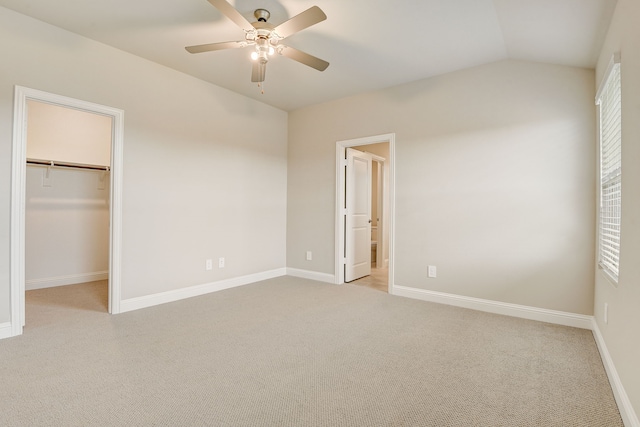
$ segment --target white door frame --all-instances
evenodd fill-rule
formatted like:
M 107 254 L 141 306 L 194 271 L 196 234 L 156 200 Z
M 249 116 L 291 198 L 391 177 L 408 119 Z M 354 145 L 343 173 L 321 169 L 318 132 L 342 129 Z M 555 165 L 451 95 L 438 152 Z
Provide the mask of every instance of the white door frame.
M 25 204 L 27 125 L 27 101 L 32 100 L 107 116 L 113 118 L 111 157 L 110 231 L 109 287 L 109 313 L 119 313 L 121 298 L 121 251 L 122 209 L 122 182 L 124 119 L 124 112 L 118 109 L 15 85 L 14 100 L 14 112 L 11 183 L 11 219 L 10 254 L 11 336 L 22 335 L 25 319 Z
M 389 142 L 389 158 L 384 160 L 389 162 L 389 189 L 388 193 L 389 207 L 388 217 L 389 255 L 389 293 L 393 295 L 394 285 L 395 221 L 395 133 L 386 134 L 340 141 L 336 141 L 336 195 L 335 228 L 335 284 L 344 284 L 345 246 L 344 234 L 345 230 L 344 217 L 345 211 L 342 207 L 345 196 L 345 172 L 346 163 L 345 156 L 346 148 L 381 143 Z

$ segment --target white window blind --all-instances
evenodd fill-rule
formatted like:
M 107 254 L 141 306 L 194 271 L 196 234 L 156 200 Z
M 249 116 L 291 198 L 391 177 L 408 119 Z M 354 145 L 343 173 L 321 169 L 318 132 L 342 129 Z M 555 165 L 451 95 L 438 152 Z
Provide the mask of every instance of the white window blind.
M 621 92 L 619 59 L 615 58 L 599 91 L 596 101 L 600 108 L 600 204 L 599 227 L 599 263 L 601 267 L 613 280 L 617 282 L 619 270 L 621 214 Z

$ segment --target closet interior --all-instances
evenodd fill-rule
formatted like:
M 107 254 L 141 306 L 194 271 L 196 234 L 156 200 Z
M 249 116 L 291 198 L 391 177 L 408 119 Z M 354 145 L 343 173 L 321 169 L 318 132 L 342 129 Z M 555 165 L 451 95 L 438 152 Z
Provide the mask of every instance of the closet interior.
M 28 100 L 27 105 L 27 153 L 25 203 L 25 287 L 27 291 L 39 289 L 101 281 L 108 290 L 110 239 L 110 165 L 112 134 L 112 117 L 38 101 Z

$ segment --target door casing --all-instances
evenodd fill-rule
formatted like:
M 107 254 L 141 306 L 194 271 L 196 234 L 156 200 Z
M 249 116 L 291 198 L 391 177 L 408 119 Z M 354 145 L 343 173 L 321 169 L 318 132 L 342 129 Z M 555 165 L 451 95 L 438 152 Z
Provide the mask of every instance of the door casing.
M 112 118 L 111 169 L 110 224 L 109 297 L 109 313 L 120 313 L 121 291 L 122 190 L 122 180 L 124 125 L 124 111 L 118 109 L 25 87 L 15 86 L 14 97 L 14 111 L 12 160 L 10 260 L 10 294 L 11 336 L 21 335 L 25 324 L 25 203 L 27 126 L 27 101 L 31 100 L 108 116 Z

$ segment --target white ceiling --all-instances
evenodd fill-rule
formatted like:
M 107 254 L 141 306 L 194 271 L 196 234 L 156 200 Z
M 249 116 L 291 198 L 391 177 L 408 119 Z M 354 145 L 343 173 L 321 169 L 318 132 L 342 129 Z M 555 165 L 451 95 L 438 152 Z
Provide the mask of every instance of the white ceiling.
M 244 32 L 205 0 L 0 0 L 0 5 L 191 75 L 288 111 L 298 108 L 354 94 L 383 88 L 507 58 L 593 68 L 616 2 L 612 0 L 237 0 L 229 0 L 250 22 L 254 22 L 253 11 L 263 7 L 271 12 L 270 22 L 276 25 L 317 4 L 326 14 L 328 19 L 285 39 L 286 44 L 330 62 L 328 70 L 320 72 L 284 57 L 274 57 L 268 63 L 263 95 L 255 83 L 251 83 L 250 48 L 211 52 L 192 55 L 185 51 L 184 46 L 244 39 Z

